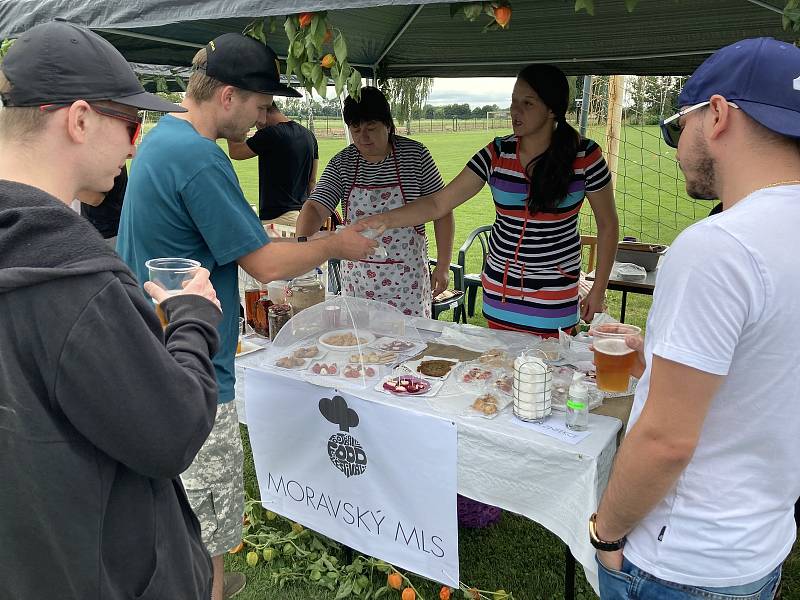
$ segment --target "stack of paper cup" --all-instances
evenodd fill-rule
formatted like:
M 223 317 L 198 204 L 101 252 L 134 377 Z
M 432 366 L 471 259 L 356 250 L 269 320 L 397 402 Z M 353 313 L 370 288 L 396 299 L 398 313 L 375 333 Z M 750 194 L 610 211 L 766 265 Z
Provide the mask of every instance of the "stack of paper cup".
M 552 371 L 543 360 L 532 355 L 532 353 L 523 352 L 514 362 L 513 398 L 513 413 L 522 420 L 541 423 L 551 413 Z

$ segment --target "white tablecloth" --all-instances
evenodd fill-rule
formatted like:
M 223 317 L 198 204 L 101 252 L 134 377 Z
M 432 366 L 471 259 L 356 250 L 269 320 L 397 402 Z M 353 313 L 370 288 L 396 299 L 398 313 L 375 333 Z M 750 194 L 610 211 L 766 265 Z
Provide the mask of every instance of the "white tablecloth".
M 595 510 L 608 480 L 616 446 L 616 437 L 622 423 L 617 419 L 591 414 L 589 418 L 589 436 L 576 445 L 571 445 L 527 428 L 514 416 L 509 408 L 494 419 L 473 418 L 451 414 L 458 427 L 458 491 L 463 495 L 525 516 L 539 523 L 554 533 L 567 544 L 576 560 L 583 565 L 588 581 L 597 591 L 597 569 L 592 548 L 588 540 L 588 518 Z M 267 363 L 267 350 L 239 357 L 236 364 L 236 398 L 240 422 L 245 420 L 244 378 L 249 367 L 262 370 L 276 377 L 287 377 L 287 371 L 271 368 Z M 370 389 L 346 389 L 350 392 L 371 401 L 409 407 L 421 412 L 442 415 L 432 404 L 419 398 L 399 398 Z M 421 334 L 429 340 L 435 339 L 444 323 L 424 319 L 417 322 Z M 518 334 L 491 332 L 501 340 L 507 339 L 509 346 L 520 339 Z M 561 413 L 553 413 L 552 419 L 562 419 Z

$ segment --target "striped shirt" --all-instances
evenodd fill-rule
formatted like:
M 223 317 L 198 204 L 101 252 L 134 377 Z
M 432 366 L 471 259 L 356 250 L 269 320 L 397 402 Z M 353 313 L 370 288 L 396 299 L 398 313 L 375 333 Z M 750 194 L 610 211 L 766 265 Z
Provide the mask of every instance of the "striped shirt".
M 348 193 L 355 182 L 356 169 L 358 165 L 358 185 L 377 187 L 394 185 L 398 179 L 394 158 L 391 154 L 379 162 L 373 163 L 367 162 L 361 155 L 353 143 L 334 156 L 326 167 L 315 188 L 308 198 L 323 205 L 333 212 Z M 409 202 L 440 190 L 444 184 L 440 173 L 429 151 L 423 144 L 405 137 L 395 136 L 394 152 L 396 155 L 405 201 Z
M 578 285 L 581 258 L 578 222 L 580 209 L 586 193 L 600 190 L 612 180 L 599 146 L 592 140 L 582 139 L 579 145 L 567 194 L 552 212 L 529 213 L 526 202 L 529 191 L 529 181 L 518 156 L 518 139 L 513 135 L 496 139 L 472 157 L 467 166 L 490 186 L 496 209 L 496 219 L 490 236 L 488 253 L 482 279 L 484 291 L 483 311 L 487 321 L 495 327 L 537 333 L 549 333 L 561 328 L 569 328 L 578 323 Z

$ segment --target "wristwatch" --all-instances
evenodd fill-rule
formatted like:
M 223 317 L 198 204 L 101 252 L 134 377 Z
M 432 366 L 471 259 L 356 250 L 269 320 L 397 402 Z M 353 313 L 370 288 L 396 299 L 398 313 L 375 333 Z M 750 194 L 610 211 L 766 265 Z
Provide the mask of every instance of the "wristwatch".
M 306 242 L 308 241 L 308 237 L 306 236 L 297 236 L 296 238 L 297 242 Z
M 625 536 L 615 541 L 606 541 L 598 537 L 596 523 L 597 513 L 593 513 L 590 518 L 589 523 L 589 532 L 590 542 L 593 547 L 599 550 L 606 551 L 616 551 L 620 550 L 624 547 L 626 540 Z

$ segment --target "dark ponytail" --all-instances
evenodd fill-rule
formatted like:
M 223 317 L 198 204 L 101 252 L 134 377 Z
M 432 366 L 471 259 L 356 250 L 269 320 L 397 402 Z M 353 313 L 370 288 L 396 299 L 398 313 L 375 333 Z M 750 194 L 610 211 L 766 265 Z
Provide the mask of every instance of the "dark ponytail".
M 569 102 L 569 85 L 565 75 L 557 68 L 550 65 L 537 64 L 526 67 L 519 73 L 518 78 L 523 80 L 534 90 L 544 103 L 555 115 L 556 126 L 549 146 L 545 152 L 526 165 L 526 172 L 531 182 L 529 195 L 526 202 L 531 215 L 543 211 L 552 212 L 560 201 L 566 196 L 573 173 L 573 164 L 578 150 L 580 135 L 566 120 L 566 113 Z

